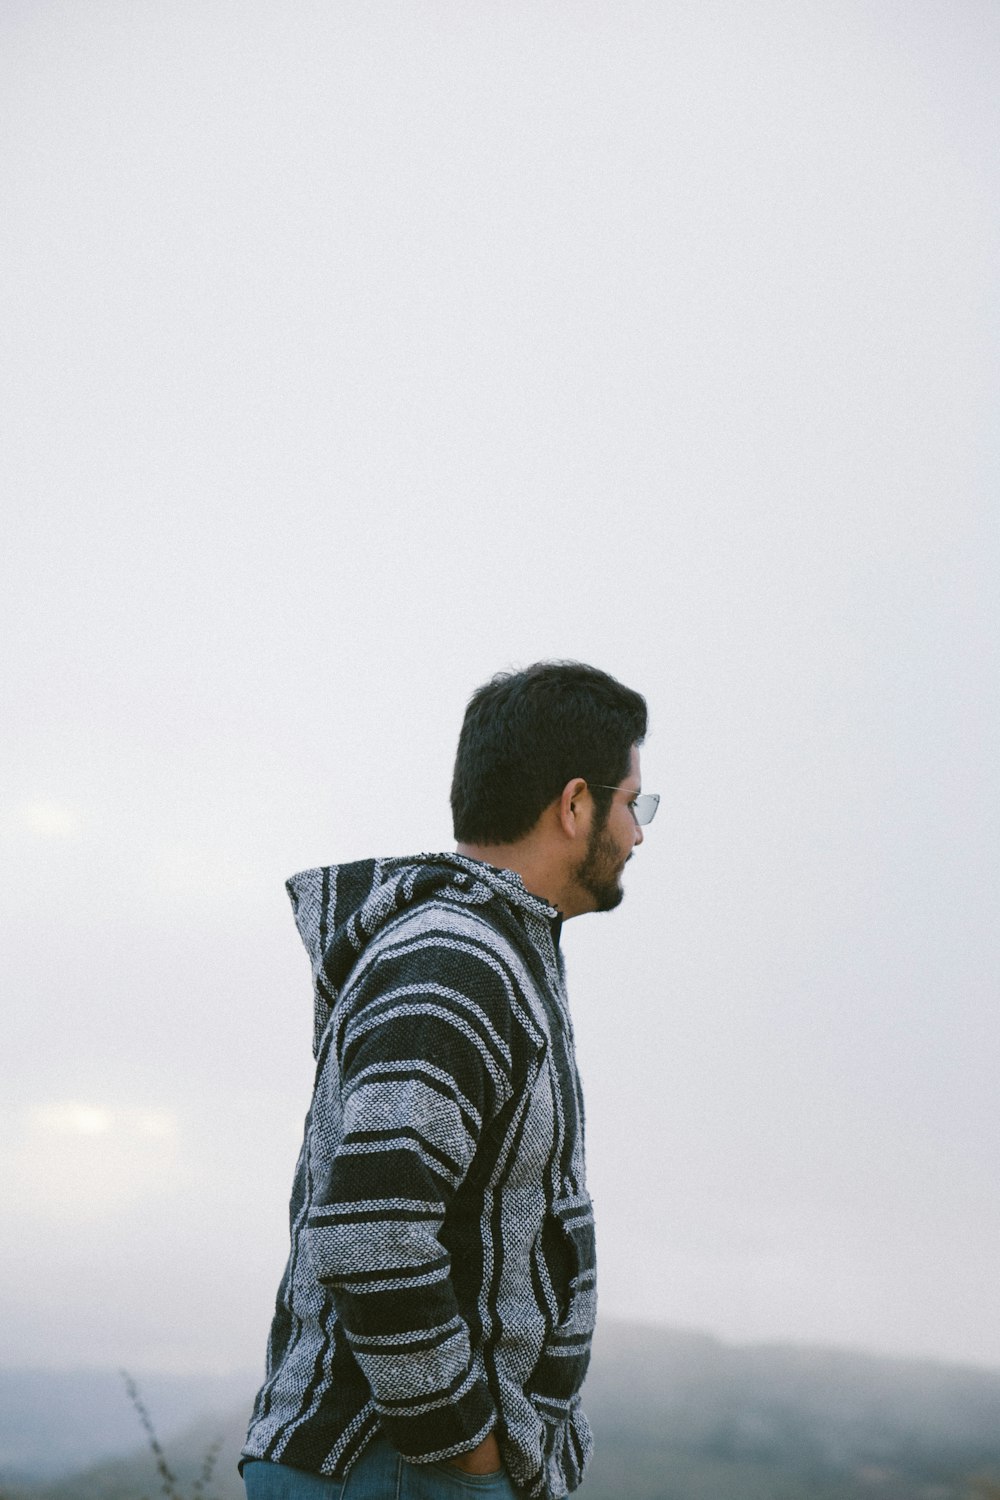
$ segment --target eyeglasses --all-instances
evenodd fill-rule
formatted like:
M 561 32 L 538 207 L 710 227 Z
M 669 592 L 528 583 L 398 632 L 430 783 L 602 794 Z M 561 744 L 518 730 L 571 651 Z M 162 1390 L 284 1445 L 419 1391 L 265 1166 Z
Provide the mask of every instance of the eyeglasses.
M 653 819 L 657 810 L 660 798 L 659 794 L 641 793 L 630 799 L 628 805 L 637 824 L 641 826 L 649 824 Z M 621 790 L 620 786 L 608 786 L 604 784 L 591 783 L 590 785 L 606 790 L 617 791 Z

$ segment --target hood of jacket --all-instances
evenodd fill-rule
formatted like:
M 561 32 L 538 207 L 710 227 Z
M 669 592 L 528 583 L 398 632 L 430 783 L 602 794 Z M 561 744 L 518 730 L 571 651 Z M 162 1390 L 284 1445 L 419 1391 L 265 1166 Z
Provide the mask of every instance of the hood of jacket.
M 315 1054 L 345 980 L 368 943 L 385 926 L 403 912 L 428 900 L 444 898 L 462 905 L 483 908 L 501 902 L 506 913 L 519 909 L 551 924 L 559 920 L 557 909 L 529 893 L 517 873 L 452 853 L 365 860 L 310 869 L 295 874 L 286 881 L 298 930 L 310 959 L 314 984 L 314 1023 L 313 1050 Z

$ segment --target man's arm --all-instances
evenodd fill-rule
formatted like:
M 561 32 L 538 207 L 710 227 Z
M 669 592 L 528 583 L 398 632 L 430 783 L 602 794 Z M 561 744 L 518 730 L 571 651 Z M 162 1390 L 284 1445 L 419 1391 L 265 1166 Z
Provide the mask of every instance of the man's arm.
M 324 1091 L 339 1088 L 343 1103 L 342 1133 L 309 1217 L 308 1245 L 321 1282 L 329 1289 L 351 1348 L 371 1388 L 384 1432 L 403 1454 L 415 1460 L 462 1456 L 459 1466 L 477 1474 L 502 1467 L 495 1436 L 496 1409 L 455 1295 L 449 1255 L 439 1236 L 449 1204 L 467 1174 L 485 1125 L 511 1097 L 509 1045 L 494 1023 L 510 1015 L 509 1001 L 495 966 L 476 956 L 475 947 L 426 941 L 380 959 L 364 971 L 336 1052 L 325 1060 L 316 1090 L 321 1107 Z

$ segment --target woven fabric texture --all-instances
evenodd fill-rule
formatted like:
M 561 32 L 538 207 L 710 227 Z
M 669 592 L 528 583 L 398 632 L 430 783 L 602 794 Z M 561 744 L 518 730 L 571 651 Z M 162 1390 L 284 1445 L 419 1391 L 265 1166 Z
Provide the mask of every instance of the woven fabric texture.
M 582 1106 L 555 911 L 528 893 L 516 875 L 455 854 L 317 868 L 292 877 L 288 888 L 314 977 L 316 1080 L 290 1203 L 290 1255 L 277 1297 L 264 1384 L 257 1397 L 243 1454 L 341 1478 L 379 1431 L 415 1463 L 438 1461 L 469 1449 L 495 1427 L 511 1479 L 536 1500 L 556 1500 L 579 1484 L 591 1452 L 591 1434 L 579 1403 L 596 1311 L 593 1215 L 585 1184 Z

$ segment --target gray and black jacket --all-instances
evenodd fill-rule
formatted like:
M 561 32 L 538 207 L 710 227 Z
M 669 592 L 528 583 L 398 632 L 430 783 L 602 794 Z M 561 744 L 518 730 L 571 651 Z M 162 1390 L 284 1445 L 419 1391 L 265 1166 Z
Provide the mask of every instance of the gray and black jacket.
M 290 1204 L 291 1249 L 271 1328 L 266 1381 L 258 1395 L 243 1455 L 342 1478 L 377 1431 L 414 1462 L 439 1461 L 469 1449 L 495 1428 L 509 1474 L 530 1496 L 553 1500 L 578 1486 L 591 1452 L 590 1431 L 577 1396 L 587 1368 L 596 1307 L 593 1219 L 584 1176 L 583 1113 L 554 909 L 527 893 L 516 874 L 452 854 L 310 869 L 287 883 L 314 975 L 316 1082 Z

